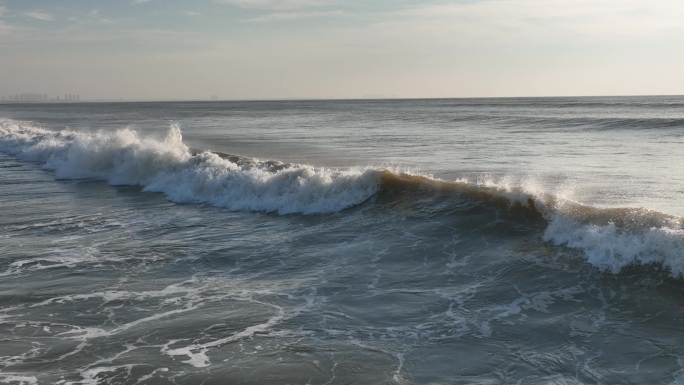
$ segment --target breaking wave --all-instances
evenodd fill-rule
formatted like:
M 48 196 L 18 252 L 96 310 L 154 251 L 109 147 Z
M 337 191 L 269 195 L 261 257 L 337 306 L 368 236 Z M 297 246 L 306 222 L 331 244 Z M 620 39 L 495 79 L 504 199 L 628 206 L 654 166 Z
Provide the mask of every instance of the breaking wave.
M 123 129 L 110 132 L 54 131 L 38 127 L 30 123 L 6 119 L 0 121 L 0 151 L 28 161 L 38 162 L 61 179 L 77 179 L 84 178 L 102 180 L 114 185 L 139 185 L 146 191 L 163 193 L 172 201 L 182 203 L 203 203 L 235 210 L 257 211 L 284 214 L 319 214 L 334 213 L 363 203 L 374 197 L 383 200 L 403 199 L 407 197 L 445 195 L 458 197 L 498 207 L 517 218 L 544 223 L 543 239 L 552 244 L 579 250 L 584 253 L 588 262 L 602 270 L 616 272 L 630 265 L 659 265 L 669 270 L 675 276 L 684 276 L 684 231 L 681 218 L 641 208 L 606 209 L 589 206 L 525 188 L 464 181 L 444 181 L 430 177 L 377 168 L 338 169 L 260 160 L 213 152 L 193 150 L 183 143 L 180 128 L 173 123 L 163 138 L 144 137 L 132 129 Z
M 41 163 L 45 169 L 54 171 L 58 179 L 88 178 L 106 181 L 113 185 L 139 185 L 146 191 L 163 193 L 172 201 L 182 203 L 205 203 L 234 210 L 245 210 L 275 212 L 282 214 L 299 213 L 307 214 L 336 212 L 363 202 L 378 191 L 377 172 L 370 169 L 355 169 L 341 170 L 275 162 L 261 162 L 244 158 L 226 156 L 208 151 L 193 151 L 183 143 L 180 128 L 173 123 L 164 138 L 141 137 L 136 131 L 127 128 L 110 132 L 96 132 L 52 131 L 21 122 L 4 120 L 0 122 L 0 150 L 22 159 Z

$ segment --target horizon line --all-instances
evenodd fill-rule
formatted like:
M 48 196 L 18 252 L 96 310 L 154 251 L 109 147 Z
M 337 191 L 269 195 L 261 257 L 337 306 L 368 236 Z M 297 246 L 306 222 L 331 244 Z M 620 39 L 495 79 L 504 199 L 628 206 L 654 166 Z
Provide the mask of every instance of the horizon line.
M 73 104 L 96 103 L 161 103 L 206 102 L 301 102 L 324 101 L 399 101 L 422 100 L 457 100 L 480 99 L 548 99 L 571 98 L 618 98 L 641 97 L 684 97 L 684 94 L 602 94 L 600 95 L 555 95 L 533 96 L 474 96 L 428 97 L 335 97 L 328 98 L 321 97 L 263 98 L 228 98 L 224 99 L 220 98 L 215 99 L 211 98 L 181 99 L 171 98 L 167 99 L 125 98 L 108 98 L 104 97 L 90 98 L 82 98 L 77 101 L 56 100 L 36 101 L 16 101 L 0 99 L 0 105 L 19 104 Z

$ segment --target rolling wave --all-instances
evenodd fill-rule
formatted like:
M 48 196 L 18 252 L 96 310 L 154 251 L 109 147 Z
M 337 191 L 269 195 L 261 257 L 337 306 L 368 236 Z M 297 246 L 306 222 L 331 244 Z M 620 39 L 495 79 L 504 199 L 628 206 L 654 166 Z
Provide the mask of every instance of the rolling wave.
M 38 127 L 30 123 L 6 119 L 0 121 L 0 150 L 21 159 L 39 163 L 63 180 L 84 178 L 102 180 L 114 185 L 139 185 L 146 191 L 163 193 L 172 201 L 180 203 L 203 203 L 234 210 L 257 211 L 284 214 L 323 214 L 339 212 L 374 198 L 381 200 L 405 200 L 420 196 L 446 195 L 495 206 L 520 219 L 537 221 L 544 224 L 543 239 L 552 244 L 580 250 L 591 264 L 603 270 L 617 272 L 626 266 L 655 264 L 670 270 L 674 276 L 684 276 L 684 232 L 681 218 L 641 208 L 600 208 L 584 205 L 546 193 L 489 184 L 476 184 L 465 181 L 445 181 L 426 176 L 375 168 L 337 169 L 259 160 L 233 155 L 190 149 L 182 140 L 180 128 L 173 123 L 162 138 L 144 137 L 132 129 L 123 129 L 111 132 L 54 131 Z
M 684 277 L 684 219 L 679 217 L 643 208 L 600 208 L 582 204 L 542 192 L 528 190 L 518 187 L 510 187 L 493 184 L 475 184 L 465 181 L 447 182 L 416 175 L 398 175 L 385 171 L 379 194 L 408 189 L 427 191 L 431 193 L 454 193 L 461 197 L 501 208 L 515 219 L 541 221 L 544 225 L 543 240 L 558 246 L 563 246 L 583 252 L 588 262 L 602 270 L 616 273 L 630 265 L 657 265 L 668 270 L 676 277 Z

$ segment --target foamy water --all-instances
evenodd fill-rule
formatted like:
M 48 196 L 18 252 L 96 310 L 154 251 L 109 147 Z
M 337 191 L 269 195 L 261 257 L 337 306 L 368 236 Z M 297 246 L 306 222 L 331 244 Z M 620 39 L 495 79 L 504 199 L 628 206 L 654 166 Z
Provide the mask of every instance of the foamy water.
M 678 324 L 684 265 L 681 197 L 684 185 L 678 173 L 684 105 L 680 98 L 478 100 L 28 105 L 0 105 L 0 337 L 0 382 L 33 384 L 200 383 L 418 384 L 465 383 L 675 383 L 682 375 L 682 332 Z

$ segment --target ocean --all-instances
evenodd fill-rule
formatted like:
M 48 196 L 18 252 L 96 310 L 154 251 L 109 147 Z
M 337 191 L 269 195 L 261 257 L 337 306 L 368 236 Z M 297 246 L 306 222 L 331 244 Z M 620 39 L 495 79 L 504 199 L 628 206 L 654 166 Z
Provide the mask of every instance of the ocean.
M 0 384 L 319 384 L 684 384 L 684 172 L 684 97 L 622 97 L 393 100 L 0 104 Z

